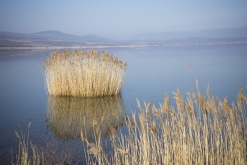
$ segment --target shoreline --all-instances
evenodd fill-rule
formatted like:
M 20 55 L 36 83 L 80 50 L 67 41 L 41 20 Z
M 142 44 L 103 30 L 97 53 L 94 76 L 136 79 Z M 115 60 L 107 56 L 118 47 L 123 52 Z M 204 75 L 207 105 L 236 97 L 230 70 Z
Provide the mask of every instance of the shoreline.
M 122 45 L 114 46 L 100 45 L 96 45 L 94 46 L 20 46 L 10 47 L 12 46 L 8 47 L 0 47 L 0 50 L 44 50 L 61 49 L 85 49 L 92 48 L 90 49 L 105 48 L 128 48 L 145 47 L 150 47 L 161 46 L 159 45 Z
M 196 47 L 213 46 L 217 46 L 236 45 L 247 45 L 247 41 L 243 42 L 216 42 L 212 43 L 208 42 L 202 43 L 172 43 L 154 44 L 138 44 L 120 45 L 85 45 L 63 46 L 38 46 L 40 45 L 34 46 L 4 46 L 0 47 L 0 51 L 3 50 L 45 50 L 64 49 L 88 49 L 115 48 L 134 48 L 153 47 Z

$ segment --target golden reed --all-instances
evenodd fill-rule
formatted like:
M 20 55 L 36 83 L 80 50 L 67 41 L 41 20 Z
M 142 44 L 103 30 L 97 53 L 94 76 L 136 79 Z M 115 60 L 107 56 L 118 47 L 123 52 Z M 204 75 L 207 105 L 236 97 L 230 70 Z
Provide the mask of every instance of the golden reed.
M 125 123 L 127 127 L 127 133 L 116 133 L 117 128 L 112 125 L 109 126 L 110 145 L 103 146 L 102 139 L 104 132 L 100 128 L 102 119 L 93 121 L 94 139 L 94 143 L 86 130 L 81 129 L 81 139 L 85 145 L 86 156 L 86 164 L 109 165 L 151 165 L 159 165 L 163 164 L 172 165 L 176 164 L 191 165 L 213 165 L 223 165 L 227 164 L 236 165 L 247 165 L 247 127 L 246 112 L 247 98 L 241 89 L 237 97 L 237 102 L 229 104 L 227 99 L 220 100 L 219 98 L 210 95 L 210 91 L 209 86 L 206 96 L 199 92 L 197 83 L 196 82 L 197 92 L 192 90 L 187 93 L 185 100 L 179 90 L 173 94 L 176 102 L 175 106 L 170 104 L 170 99 L 165 93 L 164 102 L 158 109 L 150 102 L 142 107 L 137 99 L 137 105 L 140 110 L 139 114 L 133 113 L 125 118 Z M 13 164 L 48 164 L 44 161 L 48 154 L 43 155 L 38 148 L 33 148 L 29 139 L 29 132 L 26 140 L 24 135 L 16 133 L 20 142 L 19 151 L 12 163 Z M 28 149 L 31 145 L 32 153 L 29 155 Z M 111 148 L 104 148 L 107 146 Z M 57 120 L 56 118 L 51 120 Z
M 102 53 L 93 50 L 89 52 L 85 51 L 79 51 L 75 50 L 73 51 L 60 51 L 52 52 L 51 57 L 44 61 L 43 67 L 45 78 L 45 82 L 47 90 L 50 95 L 59 96 L 72 96 L 95 97 L 100 97 L 105 96 L 116 95 L 120 93 L 123 85 L 127 63 L 123 63 L 122 60 L 110 55 L 106 52 L 102 51 Z
M 135 164 L 140 165 L 159 165 L 163 164 L 170 165 L 178 164 L 189 165 L 193 164 L 198 165 L 204 164 L 205 165 L 222 165 L 226 164 L 247 165 L 247 133 L 246 110 L 247 99 L 241 89 L 238 95 L 237 102 L 230 105 L 226 99 L 222 100 L 210 96 L 208 88 L 206 97 L 198 91 L 196 94 L 193 90 L 187 93 L 187 98 L 183 99 L 180 91 L 175 92 L 174 96 L 176 103 L 175 107 L 171 105 L 169 97 L 165 95 L 163 104 L 157 109 L 152 102 L 145 104 L 143 108 L 137 99 L 137 104 L 140 110 L 139 114 L 132 113 L 132 117 L 126 117 L 126 123 L 128 130 L 128 134 L 120 134 L 111 139 L 109 146 L 112 146 L 111 153 L 105 149 L 100 139 L 93 144 L 88 142 L 84 137 L 82 132 L 82 141 L 87 143 L 87 164 L 110 165 L 116 165 L 120 164 L 127 165 L 131 165 Z

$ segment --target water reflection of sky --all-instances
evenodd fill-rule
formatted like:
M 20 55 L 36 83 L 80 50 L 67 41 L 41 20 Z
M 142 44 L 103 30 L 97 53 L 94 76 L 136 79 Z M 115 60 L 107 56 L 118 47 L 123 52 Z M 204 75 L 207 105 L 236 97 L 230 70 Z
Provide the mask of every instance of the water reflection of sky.
M 198 78 L 200 91 L 206 94 L 206 89 L 209 82 L 212 95 L 216 95 L 223 99 L 226 95 L 230 102 L 235 99 L 240 87 L 244 88 L 244 92 L 246 95 L 247 77 L 247 46 L 236 46 L 234 47 L 186 48 L 161 48 L 123 49 L 106 49 L 106 51 L 115 55 L 128 62 L 124 86 L 122 94 L 127 115 L 137 110 L 136 101 L 137 97 L 142 104 L 143 100 L 147 102 L 152 101 L 157 105 L 163 102 L 163 97 L 165 92 L 169 95 L 172 101 L 173 96 L 172 92 L 175 92 L 178 88 L 185 97 L 186 92 L 192 88 L 195 89 L 195 83 Z M 40 145 L 45 144 L 46 140 L 50 138 L 55 138 L 52 133 L 47 132 L 46 128 L 46 124 L 47 103 L 48 97 L 45 92 L 44 83 L 41 70 L 37 65 L 42 65 L 43 60 L 47 58 L 47 53 L 49 56 L 49 51 L 0 51 L 0 151 L 1 163 L 11 159 L 10 151 L 10 147 L 14 148 L 18 146 L 18 141 L 13 132 L 19 130 L 17 123 L 20 122 L 25 133 L 28 123 L 32 122 L 30 130 L 30 137 L 33 143 Z M 69 141 L 68 146 L 81 146 L 81 141 Z M 192 66 L 188 66 L 190 62 Z
M 155 49 L 157 48 L 142 50 L 133 50 L 124 52 L 119 52 L 112 50 L 113 53 L 120 55 L 123 59 L 128 61 L 128 65 L 126 77 L 124 94 L 128 91 L 128 96 L 134 96 L 130 99 L 138 98 L 141 100 L 158 102 L 162 102 L 164 91 L 172 97 L 172 91 L 176 91 L 177 88 L 181 90 L 184 95 L 191 88 L 195 89 L 195 85 L 196 79 L 198 79 L 200 91 L 205 92 L 208 84 L 210 84 L 211 92 L 212 95 L 217 95 L 221 98 L 228 97 L 228 99 L 234 100 L 240 88 L 245 88 L 247 85 L 246 73 L 247 69 L 246 63 L 247 59 L 246 52 L 247 48 L 243 46 L 241 47 L 228 47 L 206 48 L 186 48 L 182 49 L 171 48 L 163 49 L 165 48 Z M 188 67 L 188 63 L 192 63 L 192 66 Z

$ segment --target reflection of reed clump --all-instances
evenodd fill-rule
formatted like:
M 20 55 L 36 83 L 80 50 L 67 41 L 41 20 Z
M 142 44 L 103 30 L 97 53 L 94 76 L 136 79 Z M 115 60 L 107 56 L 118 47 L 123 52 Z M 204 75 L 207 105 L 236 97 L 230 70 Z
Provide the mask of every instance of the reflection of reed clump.
M 95 98 L 95 97 L 90 98 L 76 97 L 54 96 L 49 96 L 48 100 L 47 115 L 47 129 L 53 132 L 58 139 L 65 139 L 67 140 L 80 138 L 80 134 L 82 127 L 87 133 L 87 139 L 93 137 L 93 129 L 95 124 L 99 125 L 102 132 L 103 132 L 104 136 L 108 136 L 110 132 L 109 129 L 112 127 L 117 128 L 123 125 L 123 121 L 125 114 L 124 104 L 123 99 L 121 95 L 115 95 L 117 96 L 99 97 Z
M 72 96 L 95 97 L 99 97 L 103 96 L 116 95 L 120 93 L 123 85 L 124 79 L 127 63 L 123 63 L 122 60 L 110 55 L 106 52 L 102 51 L 102 53 L 94 51 L 87 52 L 85 51 L 78 51 L 73 51 L 53 52 L 51 57 L 44 61 L 43 70 L 44 68 L 45 80 L 46 86 L 49 94 L 57 96 Z

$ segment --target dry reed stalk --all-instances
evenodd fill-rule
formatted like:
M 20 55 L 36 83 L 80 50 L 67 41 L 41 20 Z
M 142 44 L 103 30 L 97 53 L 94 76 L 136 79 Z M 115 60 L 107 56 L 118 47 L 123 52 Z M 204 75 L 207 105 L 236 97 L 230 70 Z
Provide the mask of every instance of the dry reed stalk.
M 246 106 L 246 97 L 241 90 L 239 93 L 237 103 L 232 103 L 231 107 L 226 100 L 222 101 L 211 96 L 209 92 L 209 86 L 207 92 L 207 97 L 203 96 L 199 91 L 197 81 L 196 85 L 198 92 L 197 96 L 193 91 L 187 93 L 187 99 L 185 102 L 178 90 L 175 94 L 177 111 L 170 105 L 168 95 L 164 96 L 164 104 L 160 104 L 160 108 L 156 108 L 153 103 L 145 104 L 143 109 L 137 99 L 138 108 L 141 110 L 140 115 L 132 114 L 132 119 L 129 117 L 125 118 L 128 130 L 128 134 L 119 134 L 111 140 L 112 150 L 109 154 L 102 150 L 100 155 L 94 159 L 89 159 L 89 164 L 122 164 L 126 165 L 139 164 L 147 165 L 152 164 L 206 164 L 230 164 L 243 165 L 247 164 L 247 157 L 246 159 L 247 150 L 246 146 L 247 134 L 246 109 L 243 108 Z M 152 112 L 148 111 L 151 107 Z
M 12 153 L 12 157 L 11 164 L 14 165 L 44 165 L 63 164 L 69 164 L 73 161 L 72 160 L 70 153 L 71 152 L 66 149 L 60 150 L 57 148 L 59 147 L 54 144 L 48 144 L 47 142 L 46 146 L 41 148 L 31 143 L 31 141 L 29 138 L 29 130 L 31 123 L 31 121 L 28 126 L 28 130 L 27 135 L 23 134 L 21 127 L 19 123 L 18 124 L 20 128 L 20 133 L 15 132 L 16 135 L 19 140 L 19 149 L 17 154 Z
M 116 95 L 121 92 L 124 81 L 125 74 L 127 63 L 123 63 L 121 59 L 114 57 L 106 52 L 102 51 L 102 53 L 93 50 L 89 52 L 83 51 L 77 51 L 75 50 L 70 52 L 64 51 L 59 52 L 57 51 L 52 53 L 51 57 L 44 61 L 43 69 L 45 77 L 45 82 L 47 90 L 50 95 L 61 96 L 73 96 L 94 97 L 98 97 L 112 95 Z
M 139 116 L 132 112 L 132 119 L 127 115 L 126 120 L 128 134 L 116 134 L 117 127 L 113 124 L 108 128 L 111 135 L 111 142 L 112 150 L 110 153 L 104 150 L 102 142 L 102 132 L 99 127 L 103 122 L 108 120 L 107 117 L 95 116 L 91 119 L 94 141 L 89 140 L 90 138 L 85 130 L 81 131 L 81 140 L 86 143 L 85 151 L 87 151 L 86 158 L 88 164 L 106 165 L 122 164 L 127 165 L 140 164 L 144 165 L 155 164 L 203 164 L 207 165 L 212 164 L 230 164 L 243 165 L 247 164 L 247 148 L 246 143 L 247 139 L 246 102 L 247 98 L 241 89 L 238 95 L 237 102 L 229 105 L 227 99 L 221 100 L 216 97 L 216 99 L 207 92 L 207 97 L 203 96 L 197 88 L 198 92 L 197 96 L 193 91 L 187 93 L 187 101 L 183 100 L 179 91 L 175 95 L 177 106 L 180 110 L 176 110 L 170 105 L 168 96 L 165 95 L 164 104 L 160 104 L 160 108 L 156 108 L 152 103 L 145 104 L 143 109 L 137 99 L 137 104 L 140 111 Z M 28 137 L 15 133 L 20 140 L 19 151 L 13 164 L 41 164 L 45 161 L 46 156 L 35 147 L 29 143 Z M 60 110 L 59 105 L 51 104 L 50 106 Z M 85 126 L 87 122 L 85 118 L 83 122 Z M 66 104 L 62 109 L 69 106 Z M 27 151 L 30 146 L 31 150 Z M 32 150 L 33 154 L 29 155 Z M 77 107 L 77 103 L 73 106 Z M 71 120 L 73 117 L 69 117 Z M 187 110 L 182 110 L 184 108 Z

